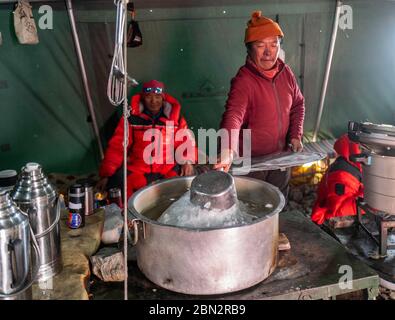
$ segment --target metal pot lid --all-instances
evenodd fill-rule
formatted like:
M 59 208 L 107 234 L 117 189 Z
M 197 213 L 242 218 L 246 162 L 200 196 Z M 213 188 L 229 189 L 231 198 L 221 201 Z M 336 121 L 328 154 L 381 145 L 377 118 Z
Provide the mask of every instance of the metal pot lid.
M 359 143 L 366 149 L 372 152 L 385 155 L 392 155 L 395 148 L 395 126 L 390 125 L 386 124 L 375 124 L 368 122 L 359 123 L 355 122 L 349 122 L 348 135 L 350 139 L 355 142 Z
M 362 132 L 371 133 L 381 134 L 390 135 L 394 136 L 395 139 L 395 126 L 390 125 L 386 124 L 376 124 L 368 122 L 362 122 L 364 123 L 360 123 L 360 129 Z
M 282 152 L 272 155 L 251 158 L 251 165 L 249 165 L 248 159 L 244 158 L 239 158 L 234 161 L 230 170 L 233 175 L 244 175 L 250 172 L 273 170 L 284 169 L 292 167 L 300 166 L 304 164 L 313 162 L 318 161 L 324 159 L 327 155 L 324 153 L 303 151 L 303 152 L 290 152 Z

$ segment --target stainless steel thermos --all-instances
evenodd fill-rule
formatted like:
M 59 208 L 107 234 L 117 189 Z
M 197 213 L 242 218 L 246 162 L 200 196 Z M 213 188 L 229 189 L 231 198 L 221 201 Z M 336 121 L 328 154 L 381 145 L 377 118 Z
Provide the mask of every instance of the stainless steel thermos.
M 60 272 L 62 268 L 61 250 L 60 241 L 60 199 L 54 187 L 48 181 L 39 164 L 35 163 L 27 163 L 22 169 L 15 187 L 11 193 L 13 199 L 20 209 L 28 214 L 29 221 L 38 243 L 40 252 L 40 266 L 36 281 L 44 281 L 52 277 Z
M 8 192 L 2 189 L 0 192 L 0 283 L 0 300 L 12 300 L 31 299 L 32 295 L 31 286 L 34 280 L 34 277 L 38 270 L 38 249 L 35 245 L 35 255 L 31 257 L 31 231 L 28 216 L 20 210 L 12 200 Z M 35 265 L 35 269 L 32 268 L 33 262 Z

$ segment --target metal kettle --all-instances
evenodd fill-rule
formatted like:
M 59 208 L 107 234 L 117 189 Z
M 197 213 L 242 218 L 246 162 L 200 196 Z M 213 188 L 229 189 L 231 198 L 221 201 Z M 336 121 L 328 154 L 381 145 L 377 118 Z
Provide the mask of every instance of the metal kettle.
M 31 257 L 31 240 L 35 240 L 33 235 L 31 238 L 31 231 L 27 215 L 20 210 L 12 200 L 8 193 L 4 190 L 0 192 L 0 287 L 0 300 L 8 300 L 31 299 L 32 294 L 31 287 L 38 270 L 38 249 L 37 244 L 33 247 L 35 252 L 35 269 L 32 275 L 32 262 L 34 261 Z
M 27 163 L 22 169 L 15 186 L 11 194 L 13 199 L 20 209 L 27 213 L 32 229 L 37 240 L 40 252 L 40 266 L 36 281 L 38 282 L 47 280 L 59 273 L 62 269 L 60 238 L 60 207 L 59 203 L 63 198 L 58 196 L 57 192 L 53 186 L 48 182 L 47 178 L 44 174 L 40 165 L 36 163 Z

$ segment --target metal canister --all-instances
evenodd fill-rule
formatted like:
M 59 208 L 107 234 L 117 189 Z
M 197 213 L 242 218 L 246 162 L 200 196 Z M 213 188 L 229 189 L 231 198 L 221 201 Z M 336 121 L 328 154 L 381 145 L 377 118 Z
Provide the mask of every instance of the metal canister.
M 85 215 L 89 215 L 93 214 L 95 209 L 94 206 L 94 198 L 93 185 L 93 181 L 89 179 L 80 179 L 75 182 L 83 186 L 85 196 L 84 201 L 84 209 Z
M 114 203 L 118 205 L 121 209 L 123 206 L 122 199 L 122 195 L 121 190 L 122 189 L 114 187 L 116 188 L 113 188 L 109 189 L 108 194 L 109 204 Z
M 69 189 L 68 197 L 69 201 L 68 203 L 69 213 L 67 224 L 69 228 L 74 229 L 80 228 L 84 227 L 85 223 L 85 189 L 83 185 L 79 184 L 73 184 Z
M 29 217 L 30 224 L 37 240 L 40 251 L 40 267 L 36 281 L 39 282 L 44 281 L 58 274 L 62 269 L 62 264 L 60 240 L 60 209 L 58 193 L 52 184 L 49 182 L 40 165 L 36 163 L 27 163 L 23 168 L 16 184 L 11 194 L 13 199 L 21 210 L 27 213 Z

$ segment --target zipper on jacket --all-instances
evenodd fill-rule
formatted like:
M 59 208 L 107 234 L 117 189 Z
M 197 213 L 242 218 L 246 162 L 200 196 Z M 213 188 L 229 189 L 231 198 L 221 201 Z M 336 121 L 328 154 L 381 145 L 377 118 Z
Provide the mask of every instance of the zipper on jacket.
M 280 104 L 278 94 L 275 83 L 274 79 L 272 82 L 272 86 L 275 94 L 276 102 L 276 106 L 279 119 L 279 125 L 278 123 L 279 133 L 278 140 L 278 144 L 280 151 L 281 151 L 283 147 L 282 143 L 280 139 L 282 131 L 282 126 L 283 126 L 282 122 L 282 118 Z

